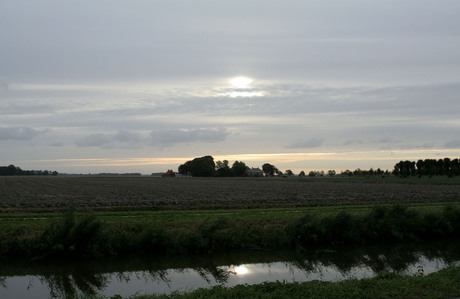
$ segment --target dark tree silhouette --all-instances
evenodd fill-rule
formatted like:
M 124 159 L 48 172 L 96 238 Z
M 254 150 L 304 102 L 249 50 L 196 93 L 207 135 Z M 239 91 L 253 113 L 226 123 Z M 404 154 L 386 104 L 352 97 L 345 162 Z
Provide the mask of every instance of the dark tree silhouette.
M 229 166 L 229 162 L 228 160 L 224 160 L 222 161 L 218 161 L 216 162 L 216 166 L 217 176 L 222 177 L 227 177 L 232 176 L 232 171 Z
M 235 161 L 232 166 L 231 170 L 234 175 L 239 177 L 244 176 L 245 176 L 247 169 L 247 167 L 245 163 L 241 161 Z
M 8 166 L 0 166 L 0 176 L 35 176 L 50 175 L 57 176 L 58 172 L 57 171 L 39 170 L 23 170 L 19 167 L 15 167 L 14 165 L 10 165 Z
M 278 170 L 275 166 L 268 163 L 265 163 L 262 167 L 262 169 L 265 175 L 268 176 L 274 176 L 275 174 Z
M 188 162 L 189 169 L 188 170 L 192 176 L 199 177 L 207 177 L 214 176 L 215 172 L 215 167 L 214 158 L 211 156 L 203 156 L 205 157 L 196 158 L 191 161 L 187 161 L 185 164 L 186 166 Z
M 179 174 L 188 176 L 190 173 L 190 165 L 191 161 L 187 161 L 186 163 L 182 164 L 178 167 L 178 172 Z

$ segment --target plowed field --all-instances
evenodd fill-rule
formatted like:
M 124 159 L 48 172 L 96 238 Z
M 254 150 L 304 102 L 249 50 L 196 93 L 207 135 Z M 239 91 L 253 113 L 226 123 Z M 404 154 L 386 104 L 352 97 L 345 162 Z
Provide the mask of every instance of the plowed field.
M 129 207 L 142 208 L 146 207 L 169 208 L 219 208 L 276 207 L 363 204 L 447 202 L 460 201 L 460 178 L 411 178 L 407 179 L 393 178 L 378 179 L 354 178 L 247 178 L 240 179 L 230 178 L 165 178 L 143 177 L 0 177 L 0 212 L 13 211 L 47 211 L 66 208 L 71 205 L 77 208 L 100 209 L 109 209 L 117 207 Z

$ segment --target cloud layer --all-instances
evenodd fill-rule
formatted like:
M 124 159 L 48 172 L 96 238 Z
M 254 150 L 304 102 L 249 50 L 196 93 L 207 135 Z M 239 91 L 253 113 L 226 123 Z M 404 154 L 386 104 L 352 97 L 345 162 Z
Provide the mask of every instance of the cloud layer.
M 43 132 L 34 129 L 29 127 L 0 127 L 0 140 L 14 140 L 29 141 L 33 139 L 37 136 L 43 133 Z
M 214 1 L 130 2 L 116 0 L 104 4 L 86 0 L 75 3 L 58 3 L 46 0 L 39 3 L 7 0 L 2 2 L 0 12 L 0 44 L 9 46 L 0 48 L 0 164 L 16 163 L 23 168 L 49 168 L 41 160 L 108 158 L 128 160 L 149 157 L 165 159 L 186 158 L 208 154 L 233 157 L 250 154 L 275 158 L 279 154 L 324 155 L 346 153 L 355 166 L 348 164 L 346 155 L 342 156 L 343 164 L 320 165 L 296 158 L 296 166 L 283 159 L 278 162 L 292 169 L 355 167 L 391 168 L 395 160 L 415 156 L 457 155 L 460 105 L 460 17 L 455 12 L 460 10 L 460 2 L 451 0 L 432 1 L 420 0 L 373 2 L 351 1 L 329 4 L 319 1 L 290 1 L 263 4 L 239 0 L 216 5 Z M 61 171 L 99 170 L 61 163 L 54 166 Z M 166 166 L 136 165 L 132 171 L 150 172 Z M 247 76 L 252 80 L 247 86 L 232 85 L 232 78 Z M 358 152 L 372 153 L 363 155 L 359 165 Z

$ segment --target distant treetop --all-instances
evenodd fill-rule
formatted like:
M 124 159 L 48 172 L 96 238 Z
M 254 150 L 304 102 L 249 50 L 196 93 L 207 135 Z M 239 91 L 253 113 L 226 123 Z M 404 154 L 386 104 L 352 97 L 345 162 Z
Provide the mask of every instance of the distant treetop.
M 56 171 L 40 170 L 23 170 L 19 167 L 15 167 L 14 165 L 11 165 L 7 166 L 0 166 L 0 176 L 47 176 L 49 175 L 53 176 L 57 176 L 58 172 Z

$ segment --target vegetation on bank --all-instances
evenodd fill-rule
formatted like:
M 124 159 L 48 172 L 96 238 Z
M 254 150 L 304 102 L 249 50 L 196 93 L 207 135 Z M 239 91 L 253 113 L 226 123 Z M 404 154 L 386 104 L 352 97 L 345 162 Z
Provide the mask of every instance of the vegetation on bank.
M 314 246 L 325 246 L 337 244 L 347 244 L 439 239 L 457 237 L 460 233 L 460 208 L 456 206 L 446 206 L 440 211 L 433 209 L 413 209 L 400 205 L 376 206 L 367 211 L 357 211 L 351 212 L 346 209 L 327 213 L 312 212 L 301 214 L 287 214 L 291 217 L 274 217 L 268 209 L 266 215 L 248 210 L 243 214 L 219 213 L 215 217 L 216 211 L 203 211 L 199 212 L 181 211 L 177 212 L 190 217 L 168 217 L 172 214 L 152 214 L 148 217 L 133 217 L 128 221 L 102 220 L 96 216 L 88 214 L 78 215 L 71 210 L 63 217 L 55 219 L 52 223 L 39 228 L 31 226 L 1 226 L 0 231 L 0 257 L 52 258 L 62 256 L 86 257 L 113 256 L 131 253 L 173 253 L 208 252 L 231 249 L 268 249 L 291 248 L 301 250 Z
M 170 295 L 135 295 L 128 298 L 135 299 L 180 298 L 304 298 L 391 298 L 395 299 L 400 298 L 452 298 L 460 296 L 460 267 L 449 267 L 432 274 L 426 275 L 419 273 L 416 275 L 402 275 L 386 272 L 382 273 L 375 277 L 362 279 L 353 279 L 337 282 L 332 282 L 314 281 L 298 283 L 274 282 L 270 282 L 254 285 L 239 285 L 229 288 L 221 286 L 217 286 L 210 289 L 201 289 L 188 293 L 182 293 L 176 292 Z M 112 296 L 113 299 L 123 298 L 120 296 Z

